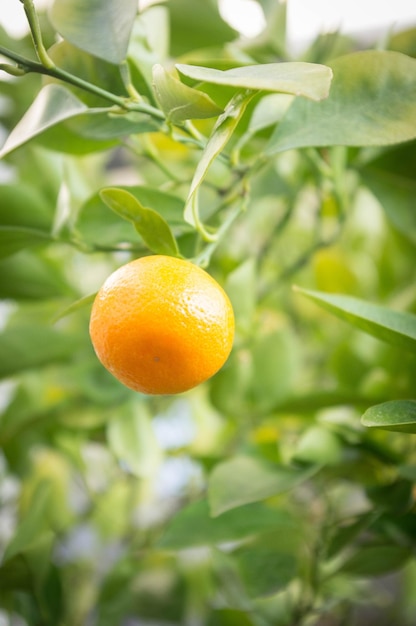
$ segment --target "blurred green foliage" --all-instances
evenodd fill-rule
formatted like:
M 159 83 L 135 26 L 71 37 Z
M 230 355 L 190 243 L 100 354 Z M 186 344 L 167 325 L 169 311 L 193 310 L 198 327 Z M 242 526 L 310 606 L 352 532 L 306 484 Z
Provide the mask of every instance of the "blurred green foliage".
M 0 166 L 0 377 L 0 622 L 41 626 L 242 626 L 377 625 L 413 626 L 415 610 L 416 355 L 416 87 L 415 29 L 393 34 L 369 46 L 337 32 L 319 36 L 298 60 L 292 58 L 285 41 L 285 3 L 260 1 L 268 25 L 258 37 L 244 39 L 222 19 L 215 0 L 170 0 L 137 13 L 137 0 L 55 0 L 49 13 L 38 15 L 31 1 L 23 0 L 32 32 L 18 41 L 1 31 L 0 129 L 4 138 Z M 95 357 L 87 332 L 92 297 L 113 269 L 135 257 L 159 252 L 183 256 L 205 267 L 226 288 L 235 309 L 237 328 L 234 349 L 224 368 L 203 386 L 176 397 L 146 397 L 126 389 L 106 372 Z

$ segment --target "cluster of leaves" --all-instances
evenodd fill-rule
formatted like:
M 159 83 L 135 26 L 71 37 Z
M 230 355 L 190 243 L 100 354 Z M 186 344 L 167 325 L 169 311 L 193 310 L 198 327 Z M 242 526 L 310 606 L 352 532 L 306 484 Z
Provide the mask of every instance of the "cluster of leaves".
M 415 549 L 416 415 L 415 167 L 416 163 L 416 31 L 409 29 L 368 46 L 338 33 L 322 35 L 294 61 L 285 45 L 285 3 L 259 0 L 267 26 L 256 38 L 243 38 L 223 20 L 215 0 L 166 0 L 137 12 L 137 0 L 55 0 L 48 15 L 37 13 L 31 0 L 22 0 L 31 34 L 16 41 L 1 29 L 0 123 L 4 138 L 0 175 L 0 292 L 3 329 L 0 339 L 0 374 L 3 381 L 0 423 L 0 606 L 6 621 L 40 625 L 181 624 L 212 626 L 286 626 L 306 624 L 413 624 L 416 577 Z M 149 398 L 125 389 L 98 364 L 88 337 L 89 303 L 105 277 L 120 264 L 149 252 L 182 256 L 206 267 L 224 285 L 234 305 L 237 327 L 235 346 L 227 364 L 210 382 L 177 398 Z

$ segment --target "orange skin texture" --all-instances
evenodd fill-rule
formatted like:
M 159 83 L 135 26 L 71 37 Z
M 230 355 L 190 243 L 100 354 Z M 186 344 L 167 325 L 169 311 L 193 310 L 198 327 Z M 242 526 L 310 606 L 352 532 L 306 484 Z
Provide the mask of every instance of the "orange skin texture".
M 131 389 L 147 394 L 176 394 L 191 389 L 214 375 L 226 361 L 232 348 L 234 333 L 234 315 L 230 301 L 221 286 L 206 272 L 188 261 L 161 255 L 155 255 L 135 260 L 121 267 L 109 276 L 96 296 L 92 309 L 90 321 L 90 336 L 98 359 L 118 380 Z

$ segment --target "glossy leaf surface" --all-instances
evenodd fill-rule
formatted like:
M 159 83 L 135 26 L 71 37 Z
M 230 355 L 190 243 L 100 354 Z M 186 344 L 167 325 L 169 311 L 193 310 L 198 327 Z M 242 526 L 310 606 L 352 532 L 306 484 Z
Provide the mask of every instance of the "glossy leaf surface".
M 354 146 L 383 146 L 413 139 L 416 135 L 414 124 L 416 113 L 416 60 L 396 52 L 386 51 L 363 51 L 341 57 L 329 63 L 334 75 L 329 97 L 321 102 L 315 102 L 299 99 L 294 102 L 272 136 L 267 150 L 268 154 L 273 154 L 286 150 L 300 147 L 337 145 Z
M 298 62 L 270 64 L 239 67 L 224 71 L 209 68 L 177 64 L 178 71 L 184 75 L 198 81 L 244 89 L 278 92 L 307 97 L 317 101 L 328 96 L 332 75 L 332 70 L 325 66 Z
M 100 193 L 102 200 L 113 210 L 119 215 L 125 219 L 131 222 L 146 244 L 152 251 L 159 254 L 178 255 L 178 249 L 175 240 L 167 223 L 157 212 L 152 209 L 144 207 L 141 204 L 134 196 L 125 190 L 113 188 L 114 189 L 103 189 Z
M 364 426 L 371 428 L 379 428 L 392 431 L 404 432 L 416 434 L 416 400 L 393 400 L 381 404 L 370 407 L 363 415 L 361 420 Z
M 36 136 L 62 121 L 86 111 L 87 107 L 67 89 L 59 85 L 52 84 L 44 87 L 39 93 L 36 99 L 19 123 L 8 137 L 0 152 L 0 158 L 14 150 Z
M 134 18 L 137 13 L 137 2 L 133 0 L 122 0 L 116 4 L 110 0 L 92 0 L 86 3 L 81 0 L 56 0 L 53 5 L 51 13 L 53 24 L 63 37 L 82 49 L 100 58 L 116 64 L 124 60 L 126 56 Z
M 193 89 L 182 83 L 170 74 L 159 64 L 153 66 L 153 86 L 158 100 L 168 120 L 174 123 L 180 123 L 186 120 L 193 119 L 203 119 L 217 116 L 223 111 L 206 94 L 195 89 Z
M 409 313 L 393 310 L 348 296 L 327 294 L 303 289 L 296 287 L 296 291 L 303 294 L 314 301 L 327 310 L 361 330 L 402 349 L 416 351 L 416 316 Z

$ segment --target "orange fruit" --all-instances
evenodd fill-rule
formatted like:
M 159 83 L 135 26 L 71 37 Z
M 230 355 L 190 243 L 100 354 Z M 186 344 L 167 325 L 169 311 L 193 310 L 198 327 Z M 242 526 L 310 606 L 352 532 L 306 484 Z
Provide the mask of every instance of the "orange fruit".
M 188 261 L 161 255 L 156 255 L 137 259 L 121 267 L 108 277 L 96 296 L 92 309 L 90 323 L 90 334 L 92 343 L 99 360 L 116 378 L 129 388 L 148 394 L 174 394 L 188 390 L 214 375 L 226 361 L 232 347 L 234 332 L 234 317 L 231 303 L 221 286 L 206 272 Z

